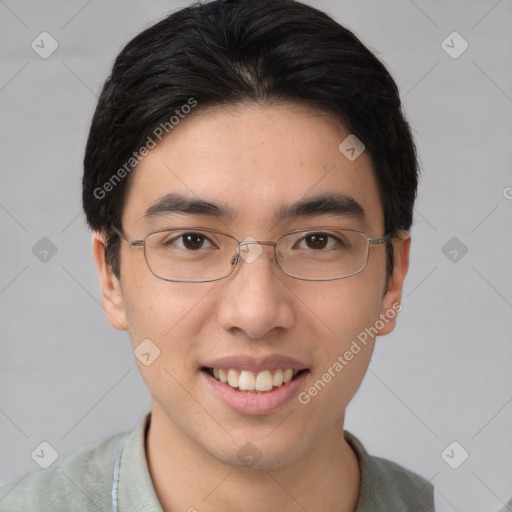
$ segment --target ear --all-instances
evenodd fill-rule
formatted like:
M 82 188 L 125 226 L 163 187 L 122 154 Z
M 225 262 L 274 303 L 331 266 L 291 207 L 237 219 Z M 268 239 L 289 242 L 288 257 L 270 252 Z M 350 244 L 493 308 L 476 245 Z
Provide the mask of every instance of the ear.
M 106 254 L 104 238 L 101 233 L 94 231 L 92 237 L 93 253 L 100 280 L 102 305 L 109 321 L 114 328 L 121 330 L 128 330 L 128 324 L 120 282 L 116 277 L 112 271 L 106 260 Z
M 408 270 L 409 264 L 409 256 L 411 239 L 409 233 L 405 232 L 401 232 L 398 237 L 393 238 L 394 258 L 394 266 L 392 274 L 389 276 L 388 285 L 382 300 L 382 306 L 379 323 L 384 324 L 382 328 L 378 329 L 378 336 L 389 334 L 395 328 L 398 312 L 402 309 L 401 302 L 402 293 L 404 280 Z

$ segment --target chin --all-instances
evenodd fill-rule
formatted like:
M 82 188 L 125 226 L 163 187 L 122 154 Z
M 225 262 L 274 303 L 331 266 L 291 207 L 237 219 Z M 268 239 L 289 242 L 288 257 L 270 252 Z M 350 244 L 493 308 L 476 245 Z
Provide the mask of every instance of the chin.
M 254 471 L 259 470 L 273 470 L 289 464 L 298 459 L 302 454 L 306 447 L 302 446 L 298 450 L 298 445 L 299 441 L 304 442 L 304 436 L 298 436 L 297 441 L 294 443 L 288 435 L 285 440 L 278 437 L 270 441 L 267 434 L 257 439 L 249 440 L 249 436 L 244 436 L 245 440 L 237 440 L 233 442 L 223 450 L 217 444 L 209 449 L 210 455 L 217 460 L 225 465 L 239 469 L 245 469 Z

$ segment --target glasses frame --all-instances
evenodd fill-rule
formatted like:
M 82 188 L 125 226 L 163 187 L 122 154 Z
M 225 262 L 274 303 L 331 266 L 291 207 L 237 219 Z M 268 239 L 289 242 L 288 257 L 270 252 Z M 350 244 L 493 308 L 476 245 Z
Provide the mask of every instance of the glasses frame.
M 245 245 L 254 244 L 274 246 L 274 260 L 284 274 L 294 279 L 306 281 L 331 281 L 345 279 L 360 274 L 368 265 L 370 250 L 371 246 L 383 244 L 391 240 L 392 236 L 388 234 L 381 238 L 372 238 L 364 232 L 359 230 L 348 228 L 342 228 L 338 226 L 316 226 L 309 228 L 304 228 L 293 230 L 282 235 L 275 241 L 262 241 L 250 240 L 240 241 L 234 237 L 224 232 L 210 228 L 181 226 L 165 228 L 154 230 L 145 235 L 144 239 L 134 240 L 130 240 L 119 230 L 111 223 L 111 228 L 120 238 L 128 243 L 130 248 L 134 248 L 143 247 L 145 261 L 151 273 L 156 277 L 162 280 L 170 282 L 191 283 L 198 283 L 219 281 L 226 278 L 233 273 L 240 260 L 240 246 Z M 153 271 L 148 261 L 146 251 L 146 239 L 153 234 L 173 230 L 188 230 L 215 233 L 226 236 L 234 240 L 238 244 L 234 255 L 231 260 L 232 268 L 223 276 L 218 278 L 205 280 L 183 280 L 164 278 Z M 321 229 L 338 230 L 348 231 L 358 233 L 366 237 L 368 244 L 366 259 L 364 265 L 360 270 L 349 275 L 336 278 L 320 279 L 303 278 L 292 275 L 288 273 L 281 267 L 277 254 L 277 245 L 281 239 L 294 233 L 321 230 Z

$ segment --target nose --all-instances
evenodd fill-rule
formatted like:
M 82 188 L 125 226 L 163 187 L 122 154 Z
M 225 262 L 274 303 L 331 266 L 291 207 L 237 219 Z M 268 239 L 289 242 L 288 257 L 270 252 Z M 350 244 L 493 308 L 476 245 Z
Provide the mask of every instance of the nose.
M 251 339 L 261 339 L 270 335 L 271 331 L 291 328 L 295 321 L 295 314 L 293 306 L 293 294 L 284 281 L 289 279 L 280 269 L 276 263 L 274 250 L 275 242 L 246 239 L 238 245 L 238 263 L 233 273 L 224 280 L 221 290 L 222 295 L 218 310 L 218 319 L 222 328 L 232 333 L 237 332 L 242 332 Z

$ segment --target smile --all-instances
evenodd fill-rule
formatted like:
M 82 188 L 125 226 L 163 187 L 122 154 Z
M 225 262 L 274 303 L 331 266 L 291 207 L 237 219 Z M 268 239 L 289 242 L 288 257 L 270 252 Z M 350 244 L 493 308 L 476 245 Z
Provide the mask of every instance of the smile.
M 215 401 L 219 400 L 222 404 L 238 414 L 247 415 L 264 415 L 271 414 L 286 406 L 292 407 L 294 403 L 294 398 L 305 386 L 306 380 L 311 372 L 310 363 L 282 354 L 268 354 L 262 357 L 255 357 L 251 355 L 239 354 L 219 357 L 215 359 L 204 361 L 199 368 L 203 384 Z
M 255 372 L 247 370 L 240 370 L 231 368 L 227 369 L 223 368 L 210 368 L 206 367 L 202 369 L 218 381 L 225 384 L 238 391 L 249 393 L 267 393 L 279 388 L 297 377 L 301 372 L 308 371 L 288 368 L 284 369 L 263 370 L 259 372 Z

